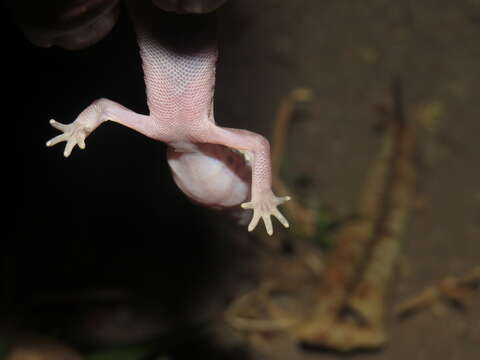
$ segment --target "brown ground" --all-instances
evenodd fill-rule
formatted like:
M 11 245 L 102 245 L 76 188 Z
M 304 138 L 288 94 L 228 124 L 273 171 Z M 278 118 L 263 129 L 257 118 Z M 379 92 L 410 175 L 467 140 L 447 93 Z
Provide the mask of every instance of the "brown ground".
M 217 117 L 220 122 L 248 122 L 249 128 L 267 134 L 271 131 L 271 120 L 282 97 L 295 87 L 311 88 L 315 95 L 305 119 L 294 123 L 290 130 L 286 178 L 293 187 L 304 177 L 312 179 L 308 189 L 298 190 L 310 195 L 303 201 L 309 205 L 328 204 L 338 216 L 346 216 L 352 211 L 369 165 L 378 147 L 378 137 L 372 129 L 378 119 L 375 108 L 390 105 L 390 83 L 396 75 L 404 81 L 406 118 L 419 121 L 425 132 L 419 145 L 419 172 L 417 199 L 406 233 L 400 264 L 403 270 L 394 283 L 391 300 L 397 302 L 448 275 L 465 273 L 480 261 L 480 145 L 478 141 L 480 130 L 478 99 L 480 91 L 480 1 L 407 1 L 395 3 L 383 0 L 357 2 L 341 1 L 266 1 L 230 2 L 223 11 L 226 41 L 222 53 L 217 92 Z M 363 359 L 474 359 L 480 356 L 480 299 L 477 295 L 467 312 L 449 310 L 441 316 L 428 311 L 402 322 L 391 317 L 389 324 L 390 340 L 388 347 L 379 353 L 356 356 Z M 273 359 L 336 358 L 323 353 L 297 351 L 284 342 L 267 357 Z

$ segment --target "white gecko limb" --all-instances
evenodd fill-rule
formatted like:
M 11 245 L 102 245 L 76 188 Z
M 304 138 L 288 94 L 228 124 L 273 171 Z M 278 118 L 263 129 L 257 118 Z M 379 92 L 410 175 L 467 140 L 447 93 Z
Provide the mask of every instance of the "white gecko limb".
M 291 199 L 289 196 L 277 197 L 270 191 L 270 193 L 262 194 L 256 199 L 252 198 L 252 201 L 240 204 L 243 209 L 253 209 L 253 217 L 248 227 L 248 231 L 252 231 L 257 225 L 261 217 L 265 225 L 266 230 L 269 235 L 273 235 L 273 229 L 271 219 L 272 215 L 279 220 L 279 222 L 286 228 L 290 227 L 287 220 L 280 212 L 277 207 L 279 205 Z
M 273 229 L 271 219 L 272 215 L 277 218 L 284 227 L 288 228 L 289 224 L 285 217 L 281 214 L 277 207 L 286 201 L 290 200 L 290 196 L 280 197 L 275 196 L 271 189 L 272 181 L 270 151 L 270 145 L 267 139 L 260 135 L 246 130 L 220 127 L 213 123 L 209 123 L 207 127 L 202 127 L 199 134 L 196 134 L 195 138 L 202 142 L 221 144 L 240 151 L 246 154 L 252 167 L 251 201 L 240 204 L 243 209 L 249 209 L 253 210 L 253 216 L 247 230 L 252 231 L 256 226 L 261 218 L 264 222 L 266 230 L 269 235 L 273 235 Z
M 64 124 L 58 122 L 51 118 L 50 122 L 51 126 L 58 130 L 62 131 L 63 133 L 47 141 L 46 145 L 49 147 L 61 142 L 66 141 L 67 143 L 64 152 L 64 156 L 67 157 L 71 154 L 71 152 L 75 145 L 78 145 L 80 149 L 84 149 L 86 145 L 85 143 L 85 139 L 91 131 L 83 126 L 80 127 L 78 123 Z
M 100 124 L 108 120 L 116 122 L 133 129 L 149 137 L 155 136 L 157 140 L 163 141 L 166 140 L 155 135 L 159 133 L 160 128 L 153 123 L 149 116 L 138 114 L 111 100 L 102 98 L 95 101 L 78 115 L 75 121 L 69 124 L 63 124 L 51 118 L 50 122 L 51 126 L 63 133 L 53 138 L 45 143 L 49 147 L 64 141 L 66 142 L 64 153 L 64 157 L 69 157 L 73 149 L 77 144 L 80 149 L 86 148 L 85 140 Z

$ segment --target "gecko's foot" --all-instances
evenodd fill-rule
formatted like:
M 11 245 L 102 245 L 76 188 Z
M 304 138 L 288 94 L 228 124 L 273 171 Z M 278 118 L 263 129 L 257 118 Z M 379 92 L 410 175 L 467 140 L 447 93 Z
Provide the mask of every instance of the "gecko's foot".
M 241 207 L 245 209 L 253 209 L 253 217 L 248 227 L 248 231 L 252 231 L 257 225 L 260 219 L 263 219 L 267 233 L 272 236 L 273 230 L 271 218 L 272 215 L 279 220 L 279 221 L 284 227 L 288 228 L 289 224 L 285 217 L 280 212 L 277 207 L 279 205 L 291 199 L 289 196 L 281 197 L 276 197 L 271 190 L 251 199 L 252 201 L 241 204 Z
M 77 120 L 69 124 L 63 124 L 51 119 L 50 122 L 51 126 L 63 133 L 47 141 L 46 145 L 49 147 L 61 142 L 65 141 L 66 144 L 64 152 L 64 156 L 67 157 L 71 154 L 72 149 L 77 145 L 81 149 L 85 149 L 85 138 L 94 130 Z

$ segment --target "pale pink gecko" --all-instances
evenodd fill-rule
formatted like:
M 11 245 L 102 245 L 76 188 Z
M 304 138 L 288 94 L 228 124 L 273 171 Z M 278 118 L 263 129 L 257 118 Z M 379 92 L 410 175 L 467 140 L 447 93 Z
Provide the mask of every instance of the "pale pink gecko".
M 248 228 L 251 232 L 262 218 L 268 234 L 273 234 L 271 215 L 275 217 L 287 228 L 289 223 L 276 207 L 291 198 L 287 197 L 276 197 L 271 189 L 272 180 L 269 142 L 262 136 L 249 131 L 217 126 L 214 121 L 213 102 L 217 49 L 214 26 L 208 15 L 175 15 L 158 10 L 150 1 L 130 0 L 127 4 L 137 36 L 143 66 L 149 115 L 138 114 L 117 103 L 104 98 L 95 101 L 78 115 L 75 121 L 69 124 L 63 124 L 51 119 L 50 124 L 63 133 L 46 142 L 49 147 L 66 140 L 64 156 L 68 157 L 75 145 L 85 149 L 85 138 L 105 121 L 110 120 L 121 124 L 168 145 L 168 161 L 176 183 L 184 193 L 198 203 L 213 207 L 222 208 L 237 206 L 254 211 Z M 251 167 L 251 179 L 244 179 L 236 164 L 231 164 L 232 154 L 231 148 L 243 153 Z M 242 166 L 248 164 L 244 160 Z M 250 195 L 250 201 L 245 202 Z

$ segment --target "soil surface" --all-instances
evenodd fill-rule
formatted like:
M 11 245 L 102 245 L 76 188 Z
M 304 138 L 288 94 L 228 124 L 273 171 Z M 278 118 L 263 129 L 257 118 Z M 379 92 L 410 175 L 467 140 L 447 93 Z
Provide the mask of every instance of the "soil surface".
M 327 206 L 338 219 L 349 216 L 354 210 L 368 170 L 381 142 L 378 132 L 379 109 L 392 107 L 391 87 L 393 79 L 402 79 L 405 109 L 406 118 L 419 126 L 417 195 L 404 238 L 399 268 L 388 299 L 394 304 L 449 275 L 463 275 L 480 262 L 480 0 L 362 1 L 325 0 L 319 1 L 231 0 L 219 11 L 221 45 L 215 108 L 218 124 L 245 128 L 270 136 L 275 114 L 282 99 L 294 88 L 309 88 L 314 95 L 291 124 L 282 177 L 306 207 Z M 140 64 L 129 21 L 123 13 L 111 36 L 89 49 L 72 53 L 56 49 L 38 49 L 28 43 L 6 15 L 4 24 L 12 51 L 5 54 L 8 72 L 16 75 L 6 81 L 8 117 L 7 131 L 16 133 L 15 153 L 7 167 L 17 196 L 7 205 L 15 211 L 15 226 L 11 225 L 3 257 L 7 295 L 3 297 L 5 312 L 30 324 L 22 304 L 38 316 L 34 296 L 59 289 L 67 291 L 98 286 L 130 287 L 154 302 L 162 298 L 167 326 L 191 317 L 203 319 L 256 281 L 247 257 L 254 251 L 244 244 L 254 240 L 237 227 L 233 236 L 221 213 L 212 214 L 189 203 L 174 186 L 165 163 L 163 147 L 113 123 L 104 126 L 88 139 L 86 152 L 77 151 L 68 161 L 61 159 L 61 148 L 45 149 L 43 143 L 55 133 L 47 124 L 51 117 L 65 123 L 96 98 L 109 97 L 140 113 L 146 111 Z M 374 353 L 355 354 L 355 359 L 405 359 L 472 360 L 480 357 L 480 296 L 478 292 L 466 310 L 448 307 L 442 311 L 424 311 L 402 322 L 390 315 L 388 320 L 389 346 Z M 280 360 L 334 359 L 340 356 L 323 351 L 307 351 L 286 340 L 272 344 L 268 354 L 254 351 L 250 357 Z

